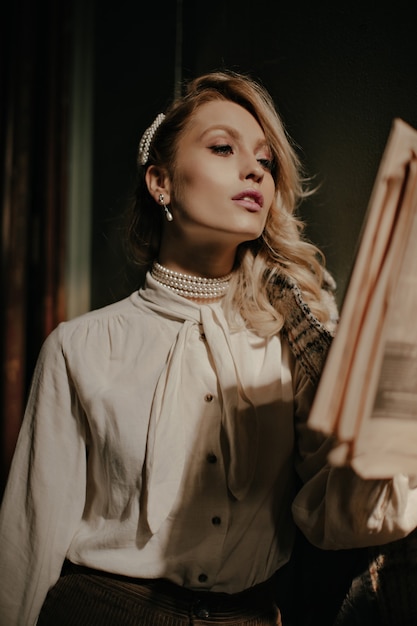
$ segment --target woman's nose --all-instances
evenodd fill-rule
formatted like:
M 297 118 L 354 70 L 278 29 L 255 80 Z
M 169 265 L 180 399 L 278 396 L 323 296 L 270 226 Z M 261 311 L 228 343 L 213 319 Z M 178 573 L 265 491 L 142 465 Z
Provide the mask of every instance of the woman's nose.
M 253 180 L 258 182 L 263 179 L 264 174 L 264 170 L 256 158 L 253 157 L 247 160 L 249 161 L 245 165 L 245 180 Z

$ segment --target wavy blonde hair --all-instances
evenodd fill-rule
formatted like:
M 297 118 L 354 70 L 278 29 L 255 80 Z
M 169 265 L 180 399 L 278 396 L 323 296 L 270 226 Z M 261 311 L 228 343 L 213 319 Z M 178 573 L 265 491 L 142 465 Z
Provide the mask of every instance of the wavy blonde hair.
M 175 167 L 178 140 L 197 108 L 210 100 L 229 100 L 240 105 L 253 115 L 261 127 L 272 152 L 274 163 L 273 174 L 276 192 L 262 236 L 256 240 L 243 243 L 238 248 L 234 274 L 223 305 L 231 320 L 237 311 L 248 326 L 263 336 L 273 335 L 283 327 L 285 313 L 280 308 L 280 301 L 277 291 L 277 279 L 284 277 L 289 283 L 298 285 L 305 302 L 319 321 L 325 324 L 329 319 L 328 299 L 323 296 L 324 258 L 320 250 L 303 237 L 304 225 L 295 213 L 300 201 L 311 193 L 302 174 L 302 167 L 292 143 L 277 112 L 271 97 L 264 87 L 250 77 L 230 71 L 220 71 L 206 74 L 193 80 L 187 85 L 184 95 L 174 100 L 165 113 L 165 118 L 154 135 L 146 164 L 138 163 L 138 184 L 130 208 L 131 217 L 128 235 L 134 261 L 148 271 L 158 256 L 162 230 L 162 212 L 155 210 L 155 204 L 147 189 L 144 176 L 151 163 L 164 167 L 171 178 L 174 191 L 181 183 Z

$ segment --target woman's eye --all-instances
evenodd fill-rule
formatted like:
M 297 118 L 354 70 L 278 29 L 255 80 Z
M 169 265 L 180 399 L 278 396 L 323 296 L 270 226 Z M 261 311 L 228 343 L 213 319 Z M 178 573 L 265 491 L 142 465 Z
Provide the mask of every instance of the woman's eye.
M 272 172 L 274 168 L 274 163 L 272 159 L 261 158 L 256 160 L 260 163 L 262 167 L 270 172 Z
M 233 150 L 231 146 L 227 144 L 223 144 L 225 145 L 215 145 L 210 147 L 211 150 L 216 154 L 222 155 L 226 155 L 233 154 Z

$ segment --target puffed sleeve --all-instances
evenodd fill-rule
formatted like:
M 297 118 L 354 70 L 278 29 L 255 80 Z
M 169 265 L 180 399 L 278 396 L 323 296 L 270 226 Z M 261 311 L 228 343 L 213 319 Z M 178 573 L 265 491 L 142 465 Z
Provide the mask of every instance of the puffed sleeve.
M 306 422 L 314 394 L 314 388 L 309 379 L 298 372 L 299 379 L 295 396 L 297 452 L 296 457 L 296 468 L 301 481 L 301 487 L 293 503 L 292 509 L 295 522 L 312 544 L 323 549 L 337 549 L 356 548 L 384 544 L 401 538 L 409 534 L 417 525 L 417 482 L 415 477 L 400 475 L 379 480 L 367 480 L 360 477 L 349 467 L 331 468 L 327 462 L 327 456 L 334 442 L 332 439 L 308 428 Z
M 76 526 L 82 515 L 85 500 L 86 478 L 86 448 L 84 418 L 68 374 L 62 347 L 61 335 L 62 327 L 58 327 L 46 340 L 41 350 L 35 370 L 26 411 L 20 432 L 0 512 L 0 624 L 11 626 L 31 626 L 36 623 L 39 612 L 48 590 L 58 579 L 65 556 Z

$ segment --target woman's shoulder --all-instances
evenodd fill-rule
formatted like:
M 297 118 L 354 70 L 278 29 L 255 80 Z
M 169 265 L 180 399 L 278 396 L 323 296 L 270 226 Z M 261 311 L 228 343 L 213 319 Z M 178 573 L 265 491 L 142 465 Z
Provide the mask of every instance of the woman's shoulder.
M 71 319 L 65 321 L 60 324 L 61 327 L 70 330 L 80 326 L 87 325 L 96 321 L 110 321 L 115 318 L 122 316 L 126 316 L 137 315 L 139 310 L 138 303 L 139 303 L 138 292 L 136 291 L 122 299 L 100 307 L 85 312 Z
M 46 339 L 44 343 L 44 349 L 60 347 L 65 350 L 80 343 L 86 347 L 90 344 L 102 341 L 111 342 L 115 337 L 131 333 L 133 328 L 140 327 L 137 323 L 138 317 L 146 312 L 140 305 L 140 299 L 137 291 L 118 301 L 84 313 L 73 318 L 59 323 Z

